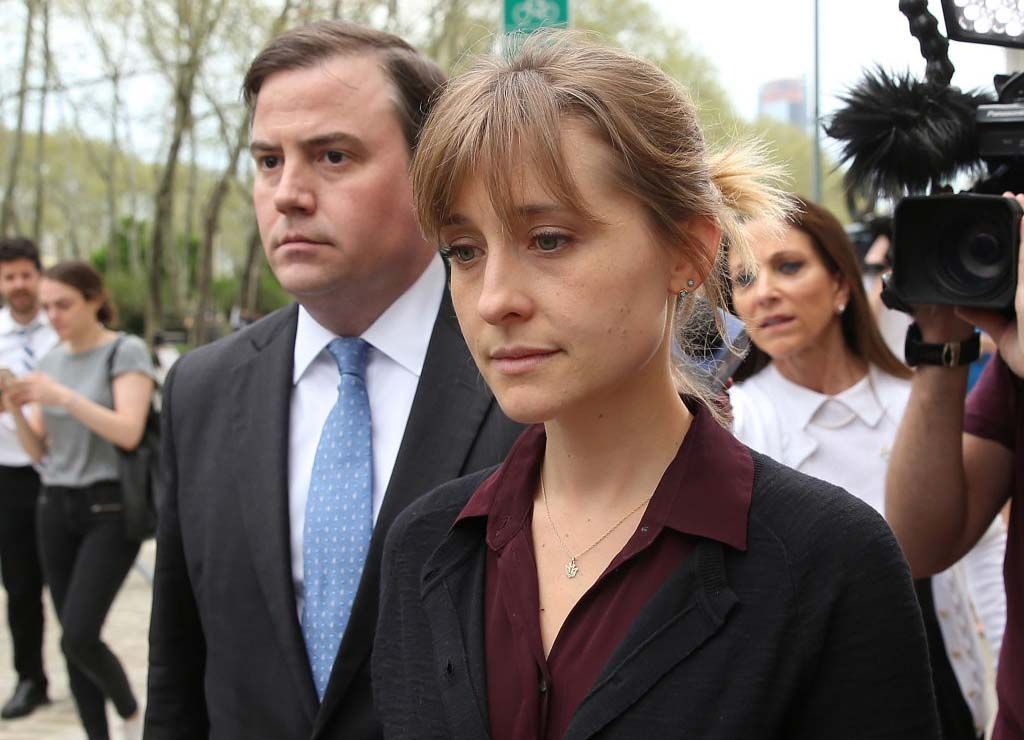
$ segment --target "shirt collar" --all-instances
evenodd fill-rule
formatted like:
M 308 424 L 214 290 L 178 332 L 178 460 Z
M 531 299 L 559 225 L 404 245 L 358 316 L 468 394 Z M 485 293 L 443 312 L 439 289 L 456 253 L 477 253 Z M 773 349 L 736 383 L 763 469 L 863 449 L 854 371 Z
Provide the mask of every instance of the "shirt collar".
M 438 254 L 431 261 L 415 283 L 388 307 L 361 336 L 376 350 L 387 356 L 417 377 L 421 374 L 430 338 L 443 295 L 446 278 L 443 262 Z M 293 383 L 297 383 L 320 353 L 337 336 L 316 321 L 300 303 L 294 352 Z
M 749 450 L 718 424 L 706 408 L 692 403 L 693 422 L 676 456 L 666 470 L 654 493 L 641 524 L 661 525 L 681 533 L 716 540 L 740 550 L 746 550 L 748 517 L 753 485 L 753 461 Z M 522 434 L 501 466 L 478 487 L 456 520 L 456 524 L 471 517 L 487 517 L 487 544 L 494 550 L 502 549 L 525 524 L 531 511 L 546 440 L 543 425 L 533 425 Z
M 36 316 L 27 324 L 20 324 L 14 319 L 9 306 L 4 306 L 0 311 L 0 335 L 4 335 L 13 334 L 24 330 L 33 331 L 40 327 L 49 325 L 45 312 L 41 310 L 37 311 Z
M 870 427 L 875 427 L 885 414 L 885 407 L 875 391 L 875 387 L 881 382 L 880 373 L 874 366 L 870 366 L 866 376 L 849 388 L 834 396 L 819 393 L 786 379 L 773 364 L 769 364 L 757 377 L 762 376 L 762 387 L 769 396 L 778 399 L 784 399 L 786 412 L 793 420 L 797 428 L 805 429 L 822 406 L 829 400 L 835 400 L 848 408 Z

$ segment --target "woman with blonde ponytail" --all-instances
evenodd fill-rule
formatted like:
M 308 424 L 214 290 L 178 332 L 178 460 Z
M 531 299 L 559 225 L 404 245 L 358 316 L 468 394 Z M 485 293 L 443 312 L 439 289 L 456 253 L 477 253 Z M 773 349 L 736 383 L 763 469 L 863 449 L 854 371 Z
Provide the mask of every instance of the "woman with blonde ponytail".
M 450 262 L 452 301 L 474 360 L 507 416 L 530 425 L 499 468 L 452 482 L 420 499 L 397 520 L 385 545 L 380 616 L 373 656 L 374 702 L 387 738 L 857 738 L 938 738 L 923 629 L 908 569 L 886 524 L 867 506 L 829 485 L 802 476 L 739 444 L 720 423 L 695 382 L 673 367 L 672 350 L 696 294 L 719 306 L 724 296 L 723 235 L 741 258 L 747 246 L 741 220 L 754 215 L 784 216 L 788 201 L 771 183 L 774 174 L 748 147 L 713 156 L 707 150 L 692 102 L 678 84 L 645 60 L 562 31 L 531 37 L 508 59 L 483 59 L 447 86 L 420 138 L 412 170 L 419 220 Z

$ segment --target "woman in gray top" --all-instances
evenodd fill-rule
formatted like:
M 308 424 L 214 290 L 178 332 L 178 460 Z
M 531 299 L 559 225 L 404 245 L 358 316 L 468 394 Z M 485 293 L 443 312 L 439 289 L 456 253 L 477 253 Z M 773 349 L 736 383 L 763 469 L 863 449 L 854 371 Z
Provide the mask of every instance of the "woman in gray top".
M 88 263 L 71 261 L 58 264 L 44 272 L 40 288 L 41 303 L 61 343 L 41 359 L 36 373 L 6 383 L 2 395 L 4 406 L 13 414 L 21 444 L 39 467 L 43 488 L 39 499 L 38 528 L 43 567 L 63 632 L 61 644 L 68 664 L 70 686 L 89 740 L 109 740 L 104 701 L 109 697 L 124 720 L 124 738 L 141 737 L 142 723 L 139 708 L 120 663 L 100 638 L 101 628 L 111 604 L 138 553 L 140 543 L 126 537 L 115 446 L 131 450 L 140 444 L 155 385 L 153 367 L 144 343 L 134 336 L 123 336 L 109 329 L 116 317 L 99 274 Z

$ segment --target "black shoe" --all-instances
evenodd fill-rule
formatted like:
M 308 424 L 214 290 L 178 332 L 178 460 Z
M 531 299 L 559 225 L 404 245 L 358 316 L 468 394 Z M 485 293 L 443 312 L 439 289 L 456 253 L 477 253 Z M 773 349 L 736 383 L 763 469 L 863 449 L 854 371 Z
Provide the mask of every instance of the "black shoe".
M 39 706 L 49 704 L 46 685 L 40 681 L 29 679 L 21 679 L 18 683 L 12 696 L 0 711 L 0 719 L 13 719 L 28 715 Z

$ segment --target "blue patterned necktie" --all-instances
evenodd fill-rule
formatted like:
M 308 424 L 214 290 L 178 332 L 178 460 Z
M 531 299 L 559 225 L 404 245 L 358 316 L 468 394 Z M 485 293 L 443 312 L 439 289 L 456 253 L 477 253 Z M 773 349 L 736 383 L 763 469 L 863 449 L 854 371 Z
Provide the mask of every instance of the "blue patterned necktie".
M 36 326 L 20 328 L 17 332 L 21 342 L 21 348 L 22 352 L 20 360 L 24 373 L 28 373 L 33 371 L 35 367 L 35 356 L 31 345 L 32 333 Z
M 365 375 L 369 345 L 361 338 L 338 338 L 327 345 L 341 372 L 337 400 L 326 419 L 316 451 L 306 506 L 303 536 L 304 599 L 302 629 L 316 689 L 322 701 L 341 639 L 349 619 L 368 549 L 372 530 L 372 494 L 373 488 L 371 418 Z

